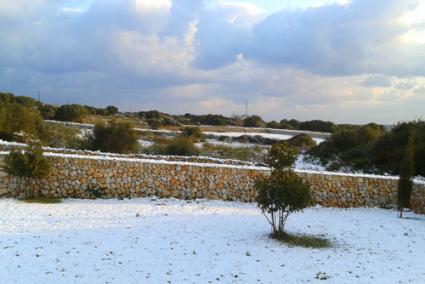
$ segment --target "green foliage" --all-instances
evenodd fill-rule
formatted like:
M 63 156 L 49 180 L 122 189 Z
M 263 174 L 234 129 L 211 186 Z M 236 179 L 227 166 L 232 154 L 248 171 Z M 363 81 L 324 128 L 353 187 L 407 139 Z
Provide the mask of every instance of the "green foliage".
M 267 122 L 266 127 L 269 128 L 279 129 L 280 127 L 280 123 L 277 122 L 273 120 L 274 121 Z
M 61 203 L 61 199 L 60 198 L 44 197 L 35 197 L 33 198 L 24 198 L 18 199 L 21 201 L 27 203 L 34 204 L 56 204 Z
M 119 109 L 117 107 L 113 106 L 107 106 L 105 109 L 106 114 L 109 115 L 114 115 L 118 113 Z
M 419 175 L 425 176 L 425 121 L 418 120 L 418 121 L 405 122 L 399 124 L 395 127 L 374 145 L 370 153 L 370 158 L 374 165 L 382 171 L 398 174 L 400 169 L 400 162 L 403 158 L 406 146 L 408 143 L 409 137 L 412 132 L 415 133 L 414 146 L 414 161 L 415 173 Z
M 41 103 L 38 107 L 38 109 L 43 119 L 51 120 L 55 118 L 57 110 L 60 108 L 54 105 L 46 104 Z
M 400 168 L 400 172 L 398 186 L 398 206 L 400 213 L 400 217 L 402 217 L 403 209 L 410 207 L 410 200 L 413 184 L 412 178 L 414 174 L 414 160 L 413 162 L 414 154 L 414 137 L 415 136 L 411 135 L 406 146 Z
M 55 115 L 55 119 L 58 120 L 63 121 L 78 122 L 82 122 L 82 120 L 85 116 L 89 114 L 89 112 L 87 108 L 81 105 L 77 104 L 73 104 L 69 105 L 63 105 L 59 107 Z
M 185 115 L 181 116 L 174 116 L 174 118 L 183 124 L 205 125 L 221 126 L 228 125 L 238 125 L 234 122 L 239 119 L 237 118 L 229 118 L 222 115 L 206 114 L 208 115 L 194 115 L 187 113 Z
M 413 156 L 414 172 L 419 175 L 425 175 L 425 121 L 418 120 L 409 122 L 400 123 L 389 131 L 385 131 L 384 127 L 376 124 L 369 124 L 362 126 L 345 126 L 332 135 L 330 139 L 318 145 L 310 150 L 309 154 L 320 159 L 321 163 L 327 166 L 329 170 L 337 170 L 346 166 L 367 172 L 374 173 L 383 173 L 400 174 L 400 162 L 403 158 L 410 133 L 413 131 L 416 137 L 413 142 L 415 150 Z
M 308 150 L 317 145 L 316 144 L 316 143 L 312 137 L 308 135 L 304 134 L 299 134 L 295 136 L 294 136 L 287 140 L 288 145 L 293 147 L 299 150 L 299 151 L 303 151 Z
M 42 118 L 36 109 L 15 103 L 0 103 L 0 139 L 4 139 L 8 140 L 15 139 L 18 134 L 37 136 L 39 131 L 42 126 Z
M 44 143 L 42 144 L 50 147 L 61 148 L 65 148 L 78 149 L 82 148 L 85 143 L 85 139 L 79 137 L 79 132 L 78 128 L 64 126 L 59 124 L 49 124 L 45 123 L 39 132 L 38 138 Z
M 301 122 L 299 123 L 297 128 L 300 130 L 316 131 L 321 132 L 328 132 L 332 133 L 336 131 L 337 127 L 333 122 L 327 121 L 315 120 L 311 120 L 313 121 L 309 121 Z
M 34 99 L 29 97 L 21 96 L 15 96 L 14 94 L 10 93 L 8 93 L 0 92 L 0 103 L 11 104 L 16 104 L 31 108 L 35 108 L 38 104 L 38 102 Z
M 330 139 L 318 145 L 310 150 L 309 154 L 319 158 L 322 164 L 328 165 L 328 170 L 337 170 L 341 167 L 346 166 L 366 171 L 370 171 L 376 168 L 371 159 L 370 160 L 375 144 L 386 135 L 384 127 L 376 124 L 366 124 L 368 125 L 354 127 L 352 126 L 342 128 L 333 133 Z
M 266 125 L 266 124 L 260 116 L 256 115 L 252 115 L 244 119 L 243 126 L 248 127 L 265 127 Z
M 138 136 L 137 132 L 133 129 L 131 124 L 124 122 L 113 121 L 108 124 L 104 123 L 100 123 L 96 124 L 93 130 L 93 134 L 89 138 L 89 145 L 92 150 L 99 150 L 103 152 L 122 153 L 135 153 L 139 151 L 140 147 L 138 141 Z
M 263 148 L 259 146 L 251 147 L 233 147 L 222 145 L 213 145 L 208 143 L 204 143 L 200 151 L 200 155 L 223 159 L 230 159 L 246 161 L 257 162 L 263 162 Z
M 285 232 L 280 232 L 282 233 L 274 234 L 272 237 L 277 239 L 290 245 L 303 247 L 310 248 L 327 248 L 332 246 L 330 241 L 327 239 L 321 237 L 302 235 L 295 235 L 289 234 Z
M 28 179 L 28 183 L 25 190 L 25 194 L 26 198 L 31 198 L 34 194 L 31 181 L 33 179 L 40 179 L 44 178 L 49 174 L 51 169 L 50 163 L 43 155 L 43 151 L 40 143 L 30 143 L 25 151 L 12 150 L 4 159 L 4 168 L 5 172 L 12 176 L 16 176 L 21 177 Z
M 180 126 L 180 122 L 170 115 L 157 111 L 153 110 L 151 111 L 144 112 L 140 112 L 139 111 L 138 116 L 142 118 L 149 124 L 152 129 L 158 129 L 163 126 Z
M 272 146 L 268 154 L 265 159 L 266 164 L 270 166 L 273 170 L 277 171 L 281 171 L 285 169 L 289 169 L 294 163 L 296 159 L 297 152 L 295 148 L 289 146 L 284 142 L 280 143 L 277 143 Z
M 165 154 L 168 155 L 175 155 L 188 156 L 197 155 L 198 151 L 192 139 L 187 137 L 179 136 L 169 140 L 165 148 Z
M 17 150 L 13 150 L 6 156 L 4 160 L 5 164 L 4 169 L 9 175 L 30 178 L 35 178 L 40 179 L 45 177 L 49 174 L 50 170 L 50 164 L 48 160 L 43 156 L 43 151 L 40 143 L 31 143 L 24 152 Z
M 147 122 L 151 128 L 152 129 L 156 130 L 161 128 L 163 126 L 161 120 L 159 119 L 153 118 L 149 118 L 151 119 L 147 119 Z
M 203 135 L 202 131 L 200 127 L 186 127 L 181 130 L 181 134 L 182 136 L 191 138 L 195 141 L 199 141 L 202 137 Z
M 290 214 L 301 210 L 308 206 L 311 202 L 311 197 L 309 185 L 304 182 L 291 168 L 295 160 L 295 151 L 283 143 L 273 145 L 266 160 L 271 169 L 270 177 L 257 180 L 256 187 L 258 192 L 257 199 L 257 203 L 263 212 L 271 226 L 275 236 L 278 236 L 284 232 L 284 227 L 287 219 Z

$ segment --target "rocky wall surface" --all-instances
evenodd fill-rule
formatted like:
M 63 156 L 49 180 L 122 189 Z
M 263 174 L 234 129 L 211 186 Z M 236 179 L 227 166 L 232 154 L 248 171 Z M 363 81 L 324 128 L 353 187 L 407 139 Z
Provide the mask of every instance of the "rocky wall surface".
M 269 174 L 268 168 L 242 166 L 180 162 L 165 162 L 161 163 L 150 160 L 134 159 L 122 159 L 86 157 L 81 157 L 70 155 L 61 156 L 47 156 L 52 165 L 52 170 L 49 176 L 42 180 L 31 181 L 15 177 L 11 177 L 0 171 L 0 197 L 14 197 L 21 196 L 30 183 L 36 195 L 51 197 L 64 197 L 84 198 L 143 197 L 148 196 L 169 197 L 188 199 L 198 198 L 232 200 L 238 200 L 248 202 L 254 201 L 256 196 L 255 183 L 256 179 Z M 310 184 L 315 203 L 325 206 L 334 207 L 395 207 L 397 199 L 397 179 L 377 176 L 361 176 L 315 172 L 298 171 L 299 175 Z M 420 213 L 425 213 L 425 184 L 418 183 L 414 185 L 411 204 L 414 211 Z

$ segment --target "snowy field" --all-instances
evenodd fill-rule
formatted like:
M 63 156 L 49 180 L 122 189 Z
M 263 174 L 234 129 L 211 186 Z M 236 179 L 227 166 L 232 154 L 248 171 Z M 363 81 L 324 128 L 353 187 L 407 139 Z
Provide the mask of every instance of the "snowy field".
M 408 213 L 409 219 L 398 219 L 395 211 L 379 209 L 343 209 L 311 208 L 290 217 L 286 228 L 293 233 L 323 234 L 335 244 L 331 249 L 310 249 L 288 246 L 268 238 L 269 226 L 254 204 L 216 201 L 192 201 L 138 199 L 128 200 L 67 200 L 60 204 L 26 204 L 10 199 L 0 200 L 0 283 L 425 283 L 425 216 Z M 317 275 L 328 279 L 318 281 Z
M 295 136 L 296 135 L 280 134 L 271 133 L 249 132 L 211 132 L 205 131 L 204 134 L 206 135 L 218 137 L 222 136 L 229 137 L 239 137 L 243 135 L 252 136 L 260 136 L 264 138 L 279 140 L 287 140 Z M 321 138 L 314 138 L 313 136 L 313 140 L 318 144 L 322 143 L 325 139 Z

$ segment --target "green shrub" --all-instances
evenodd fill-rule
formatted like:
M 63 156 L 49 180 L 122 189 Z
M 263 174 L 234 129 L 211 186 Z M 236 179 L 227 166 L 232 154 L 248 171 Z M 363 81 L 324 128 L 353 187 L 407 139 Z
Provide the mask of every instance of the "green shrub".
M 51 147 L 60 148 L 64 148 L 79 149 L 83 147 L 85 140 L 79 136 L 79 132 L 78 128 L 64 126 L 59 124 L 47 124 L 46 122 L 40 130 L 38 137 L 42 141 L 44 145 Z
M 169 140 L 167 146 L 166 144 L 165 153 L 167 155 L 176 155 L 189 156 L 196 155 L 198 154 L 198 150 L 194 144 L 193 140 L 190 138 L 185 137 L 181 136 L 178 136 L 174 138 Z
M 49 120 L 54 119 L 57 111 L 59 107 L 53 105 L 41 103 L 38 107 L 38 109 L 43 119 L 47 119 Z
M 331 138 L 310 149 L 309 154 L 318 158 L 319 158 L 323 165 L 327 165 L 328 170 L 337 170 L 342 167 L 346 166 L 368 172 L 377 170 L 377 164 L 373 162 L 373 158 L 375 150 L 375 145 L 384 139 L 386 134 L 384 127 L 373 123 L 362 126 L 346 126 L 339 128 L 336 132 L 332 134 Z
M 337 127 L 333 122 L 327 121 L 316 120 L 312 120 L 312 121 L 299 122 L 298 127 L 299 130 L 317 131 L 320 132 L 328 132 L 332 133 L 336 131 Z
M 85 107 L 78 104 L 74 104 L 70 105 L 63 105 L 59 107 L 55 115 L 55 120 L 74 122 L 82 122 L 83 118 L 89 114 L 88 110 Z
M 195 141 L 199 141 L 202 137 L 203 135 L 202 131 L 200 127 L 186 127 L 181 130 L 181 134 L 182 136 L 191 138 Z
M 89 147 L 93 150 L 99 150 L 103 152 L 124 153 L 134 153 L 140 151 L 140 146 L 138 142 L 138 134 L 132 127 L 130 123 L 112 121 L 109 124 L 103 123 L 96 124 L 93 130 L 93 134 L 89 138 Z
M 5 172 L 12 176 L 16 176 L 24 178 L 28 181 L 25 190 L 25 197 L 30 198 L 34 196 L 34 192 L 32 182 L 35 179 L 41 179 L 45 177 L 49 174 L 51 168 L 50 163 L 43 155 L 41 144 L 37 143 L 31 143 L 24 152 L 17 150 L 13 150 L 5 157 L 4 162 L 5 163 L 4 168 Z
M 266 125 L 266 124 L 260 116 L 256 115 L 251 115 L 253 116 L 246 117 L 243 122 L 243 126 L 246 127 L 265 127 Z
M 16 140 L 18 135 L 20 135 L 23 141 L 26 137 L 24 136 L 38 136 L 39 131 L 42 126 L 43 120 L 41 116 L 35 108 L 25 106 L 14 103 L 4 103 L 0 102 L 0 139 L 12 140 Z
M 300 151 L 305 151 L 310 149 L 317 145 L 316 144 L 316 143 L 312 137 L 308 135 L 304 134 L 299 134 L 287 140 L 288 145 L 289 145 L 296 148 Z
M 283 143 L 273 145 L 269 152 L 268 156 L 266 160 L 271 169 L 271 173 L 269 177 L 260 179 L 256 182 L 256 186 L 258 193 L 256 201 L 272 228 L 273 236 L 279 238 L 284 232 L 284 227 L 287 219 L 290 214 L 301 210 L 308 206 L 311 201 L 311 197 L 309 185 L 303 182 L 301 178 L 292 170 L 292 166 L 296 158 L 294 150 Z
M 118 113 L 119 109 L 117 107 L 113 106 L 107 106 L 105 109 L 106 116 L 107 115 L 114 115 Z
M 149 118 L 151 119 L 147 119 L 147 122 L 151 128 L 152 129 L 156 130 L 161 128 L 163 125 L 160 119 L 154 118 Z

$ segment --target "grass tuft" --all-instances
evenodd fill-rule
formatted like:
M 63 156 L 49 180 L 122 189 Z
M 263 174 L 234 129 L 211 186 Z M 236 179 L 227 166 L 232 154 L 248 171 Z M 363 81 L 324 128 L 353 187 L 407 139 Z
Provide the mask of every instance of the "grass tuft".
M 19 200 L 26 203 L 30 203 L 45 204 L 54 204 L 61 203 L 61 199 L 60 198 L 42 197 L 38 197 L 34 198 L 27 198 L 17 199 Z
M 277 234 L 271 233 L 271 237 L 289 245 L 304 247 L 309 248 L 328 248 L 332 246 L 331 242 L 327 239 L 319 237 L 314 236 L 302 235 L 295 235 L 284 232 L 282 233 Z

